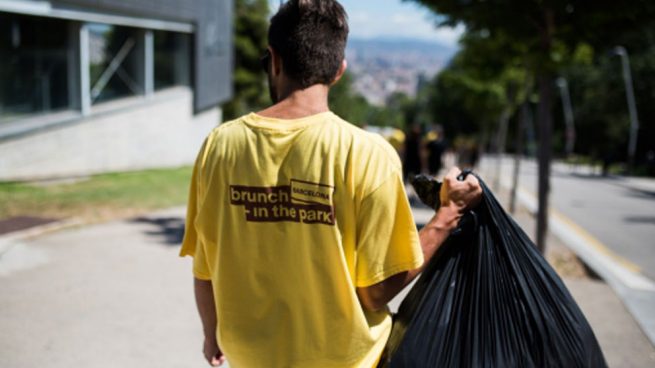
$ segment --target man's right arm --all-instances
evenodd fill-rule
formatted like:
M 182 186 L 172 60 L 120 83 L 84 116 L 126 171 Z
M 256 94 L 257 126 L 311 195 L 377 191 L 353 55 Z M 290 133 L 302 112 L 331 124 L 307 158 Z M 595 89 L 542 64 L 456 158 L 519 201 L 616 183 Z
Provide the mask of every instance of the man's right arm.
M 196 302 L 203 328 L 204 338 L 203 354 L 208 362 L 211 366 L 217 367 L 223 364 L 225 360 L 224 356 L 218 345 L 216 337 L 217 320 L 212 283 L 210 280 L 202 280 L 194 277 L 194 289 Z
M 379 311 L 404 288 L 412 282 L 424 269 L 453 230 L 457 227 L 459 220 L 465 211 L 476 206 L 481 200 L 482 191 L 478 181 L 473 175 L 469 175 L 465 181 L 458 181 L 457 176 L 461 173 L 459 169 L 453 168 L 444 179 L 444 183 L 440 195 L 442 205 L 430 222 L 419 231 L 419 238 L 424 259 L 423 265 L 416 269 L 396 274 L 376 284 L 366 287 L 356 289 L 361 304 L 368 310 Z

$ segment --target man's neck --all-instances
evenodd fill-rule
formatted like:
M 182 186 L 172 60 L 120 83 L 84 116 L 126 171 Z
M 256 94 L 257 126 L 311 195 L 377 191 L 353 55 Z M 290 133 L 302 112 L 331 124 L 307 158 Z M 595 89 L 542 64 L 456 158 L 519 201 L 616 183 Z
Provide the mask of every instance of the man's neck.
M 318 84 L 309 87 L 303 90 L 295 90 L 291 92 L 278 103 L 259 112 L 258 115 L 272 118 L 289 120 L 302 118 L 320 113 L 329 111 L 328 100 L 328 94 L 329 86 Z

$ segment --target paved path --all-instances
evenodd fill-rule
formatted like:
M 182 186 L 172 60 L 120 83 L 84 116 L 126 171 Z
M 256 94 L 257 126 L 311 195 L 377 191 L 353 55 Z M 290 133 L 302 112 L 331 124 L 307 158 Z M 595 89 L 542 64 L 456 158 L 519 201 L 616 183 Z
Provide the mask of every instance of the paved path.
M 183 232 L 182 221 L 184 210 L 179 208 L 138 219 L 70 229 L 32 239 L 13 242 L 2 247 L 0 258 L 0 367 L 22 368 L 44 366 L 51 368 L 158 367 L 206 367 L 201 355 L 201 329 L 193 301 L 190 259 L 177 258 L 178 246 Z M 603 283 L 574 280 L 568 284 L 594 328 L 612 367 L 655 367 L 655 352 L 611 290 Z
M 182 232 L 181 209 L 139 221 L 124 221 L 62 231 L 54 234 L 13 244 L 0 259 L 0 367 L 23 368 L 40 366 L 54 368 L 88 367 L 205 367 L 201 354 L 201 329 L 193 301 L 191 267 L 190 260 L 177 258 L 178 246 Z

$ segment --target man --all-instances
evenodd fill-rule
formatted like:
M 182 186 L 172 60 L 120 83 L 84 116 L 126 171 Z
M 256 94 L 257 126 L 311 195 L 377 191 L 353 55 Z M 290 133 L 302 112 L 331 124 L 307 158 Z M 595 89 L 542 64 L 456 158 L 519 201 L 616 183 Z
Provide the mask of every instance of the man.
M 331 113 L 327 105 L 329 87 L 338 81 L 346 69 L 344 53 L 348 31 L 346 13 L 339 3 L 333 0 L 289 0 L 271 20 L 268 49 L 265 60 L 274 106 L 217 127 L 208 137 L 199 153 L 192 179 L 182 256 L 193 255 L 196 299 L 205 335 L 203 355 L 212 366 L 221 365 L 226 358 L 233 367 L 372 367 L 377 363 L 390 332 L 391 319 L 385 304 L 415 277 L 456 225 L 463 211 L 480 200 L 481 190 L 473 175 L 465 183 L 456 181 L 456 169 L 447 176 L 442 194 L 443 207 L 418 235 L 403 186 L 401 165 L 397 154 L 381 137 L 362 131 Z
M 404 150 L 403 161 L 403 176 L 406 181 L 413 175 L 419 174 L 422 172 L 421 149 L 421 127 L 417 124 L 412 124 L 407 131 Z

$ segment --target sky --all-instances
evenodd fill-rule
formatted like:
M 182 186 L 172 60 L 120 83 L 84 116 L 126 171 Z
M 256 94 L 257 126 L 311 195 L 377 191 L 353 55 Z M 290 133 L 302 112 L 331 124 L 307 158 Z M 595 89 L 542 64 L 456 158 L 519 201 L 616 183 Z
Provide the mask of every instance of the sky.
M 402 38 L 415 39 L 434 42 L 449 46 L 456 47 L 458 38 L 464 30 L 460 27 L 454 28 L 446 27 L 436 28 L 433 14 L 414 3 L 397 0 L 339 0 L 349 14 L 350 37 L 357 38 Z M 280 0 L 269 0 L 273 11 L 278 8 Z

